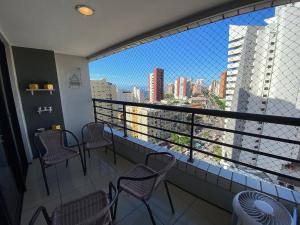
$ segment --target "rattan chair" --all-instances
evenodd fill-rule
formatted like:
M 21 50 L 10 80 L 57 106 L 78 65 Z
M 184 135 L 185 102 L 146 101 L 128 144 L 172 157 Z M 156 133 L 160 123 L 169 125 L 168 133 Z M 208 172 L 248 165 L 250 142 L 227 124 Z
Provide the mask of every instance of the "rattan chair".
M 169 191 L 167 181 L 164 179 L 169 170 L 173 167 L 176 162 L 175 157 L 171 153 L 165 152 L 159 152 L 157 153 L 149 153 L 146 157 L 145 164 L 138 164 L 132 169 L 124 176 L 119 177 L 117 183 L 118 195 L 123 191 L 127 192 L 143 202 L 147 208 L 149 214 L 152 222 L 154 225 L 156 224 L 150 207 L 147 202 L 151 197 L 154 190 L 158 187 L 161 182 L 163 182 L 166 190 L 170 205 L 173 214 L 175 213 L 173 205 Z M 148 166 L 149 159 L 159 155 L 163 156 L 161 157 L 166 157 L 167 164 L 160 170 L 156 171 Z M 115 205 L 115 214 L 116 216 L 118 198 Z
M 111 225 L 114 214 L 113 209 L 113 204 L 115 203 L 117 196 L 117 191 L 115 187 L 110 182 L 109 187 L 109 192 L 108 194 L 101 190 L 94 193 L 92 193 L 80 198 L 61 205 L 54 209 L 50 218 L 45 207 L 40 206 L 34 214 L 29 223 L 29 225 L 34 225 L 40 213 L 42 212 L 47 224 L 48 225 Z
M 113 131 L 110 125 L 104 122 L 92 122 L 83 126 L 82 131 L 82 138 L 84 153 L 84 158 L 85 164 L 86 166 L 86 161 L 85 152 L 88 151 L 89 158 L 90 156 L 90 150 L 98 149 L 104 147 L 107 151 L 107 147 L 111 147 L 113 152 L 114 158 L 114 164 L 116 164 L 116 157 L 115 146 L 114 142 Z M 105 137 L 105 126 L 106 126 L 110 129 L 111 135 L 110 133 L 110 138 Z
M 57 164 L 62 162 L 66 162 L 66 168 L 68 165 L 68 160 L 79 155 L 84 175 L 86 170 L 84 164 L 80 146 L 78 140 L 74 134 L 70 131 L 66 130 L 47 130 L 41 132 L 35 133 L 35 144 L 38 150 L 40 163 L 41 165 L 42 173 L 48 196 L 50 193 L 46 175 L 45 169 L 49 167 Z M 66 144 L 67 142 L 66 137 L 68 136 L 72 137 L 76 144 L 71 147 Z M 37 146 L 42 146 L 42 150 L 40 147 Z

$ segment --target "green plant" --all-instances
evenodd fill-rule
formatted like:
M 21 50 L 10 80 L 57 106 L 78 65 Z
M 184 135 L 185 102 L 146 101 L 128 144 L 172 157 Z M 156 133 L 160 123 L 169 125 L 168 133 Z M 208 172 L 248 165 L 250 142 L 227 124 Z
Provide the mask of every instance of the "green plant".
M 213 152 L 215 155 L 222 156 L 222 150 L 221 146 L 217 145 L 214 145 L 213 148 Z M 221 159 L 217 157 L 214 157 L 214 160 L 218 162 L 220 162 Z

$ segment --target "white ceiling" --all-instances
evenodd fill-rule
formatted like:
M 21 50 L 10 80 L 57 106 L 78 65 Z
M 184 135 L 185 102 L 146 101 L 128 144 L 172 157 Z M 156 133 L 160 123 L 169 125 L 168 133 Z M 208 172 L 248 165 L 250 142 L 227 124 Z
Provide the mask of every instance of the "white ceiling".
M 127 39 L 190 15 L 197 12 L 215 7 L 224 3 L 229 2 L 229 0 L 76 0 L 1 0 L 0 7 L 0 29 L 8 40 L 13 45 L 27 47 L 53 50 L 60 53 L 82 56 L 87 56 L 100 50 Z M 91 17 L 85 17 L 77 13 L 73 7 L 77 4 L 86 4 L 94 8 L 96 11 L 95 15 Z

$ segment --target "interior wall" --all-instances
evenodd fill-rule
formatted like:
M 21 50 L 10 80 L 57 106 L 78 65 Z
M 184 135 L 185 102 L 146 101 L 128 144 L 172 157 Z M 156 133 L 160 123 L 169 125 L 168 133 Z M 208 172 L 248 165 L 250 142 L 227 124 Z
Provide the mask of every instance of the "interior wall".
M 88 69 L 88 60 L 83 57 L 59 54 L 55 54 L 55 58 L 57 70 L 59 85 L 61 96 L 62 108 L 64 120 L 65 128 L 75 133 L 75 134 L 81 140 L 81 129 L 83 125 L 94 120 L 92 103 L 89 72 Z
M 0 30 L 0 40 L 4 43 L 6 50 L 7 63 L 9 71 L 11 86 L 11 87 L 13 94 L 16 112 L 18 119 L 21 134 L 25 152 L 26 153 L 27 161 L 31 161 L 32 157 L 31 145 L 30 145 L 27 132 L 27 128 L 26 124 L 20 96 L 17 80 L 15 69 L 14 61 L 13 59 L 12 48 L 10 44 L 7 39 Z
M 37 157 L 38 155 L 36 149 L 34 148 L 33 135 L 37 128 L 50 128 L 54 124 L 59 124 L 64 128 L 64 123 L 60 95 L 54 53 L 53 51 L 18 47 L 13 46 L 12 48 L 15 67 L 20 96 L 21 96 L 22 105 L 27 127 L 28 137 L 30 141 L 33 157 Z M 37 83 L 41 84 L 46 83 L 53 83 L 55 90 L 51 96 L 49 92 L 35 92 L 33 96 L 27 90 L 29 83 Z M 39 106 L 43 107 L 45 106 L 54 108 L 52 113 L 46 112 L 39 115 L 37 112 Z

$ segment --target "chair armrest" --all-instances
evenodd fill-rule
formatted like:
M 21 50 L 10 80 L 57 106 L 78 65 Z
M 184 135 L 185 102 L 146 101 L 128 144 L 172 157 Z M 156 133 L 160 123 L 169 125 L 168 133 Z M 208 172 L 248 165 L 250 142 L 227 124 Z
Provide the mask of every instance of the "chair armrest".
M 109 127 L 111 134 L 111 141 L 113 142 L 114 137 L 113 130 L 110 124 L 103 122 L 107 127 Z
M 152 152 L 154 153 L 149 153 L 146 155 L 145 164 L 146 165 L 148 165 L 148 162 L 151 157 L 151 156 L 160 155 L 167 155 L 171 157 L 173 157 L 175 156 L 168 152 Z
M 74 146 L 73 144 L 72 147 L 77 146 L 79 151 L 81 152 L 81 150 L 78 138 L 76 136 L 74 133 L 68 130 L 62 130 L 62 132 L 69 134 L 70 134 L 70 136 L 74 139 L 76 144 Z M 65 146 L 68 147 L 66 148 L 70 147 L 72 146 Z
M 44 217 L 47 224 L 47 225 L 51 225 L 51 221 L 48 215 L 46 208 L 44 206 L 40 206 L 36 211 L 32 217 L 29 223 L 29 225 L 33 225 L 36 221 L 40 213 L 42 212 Z

